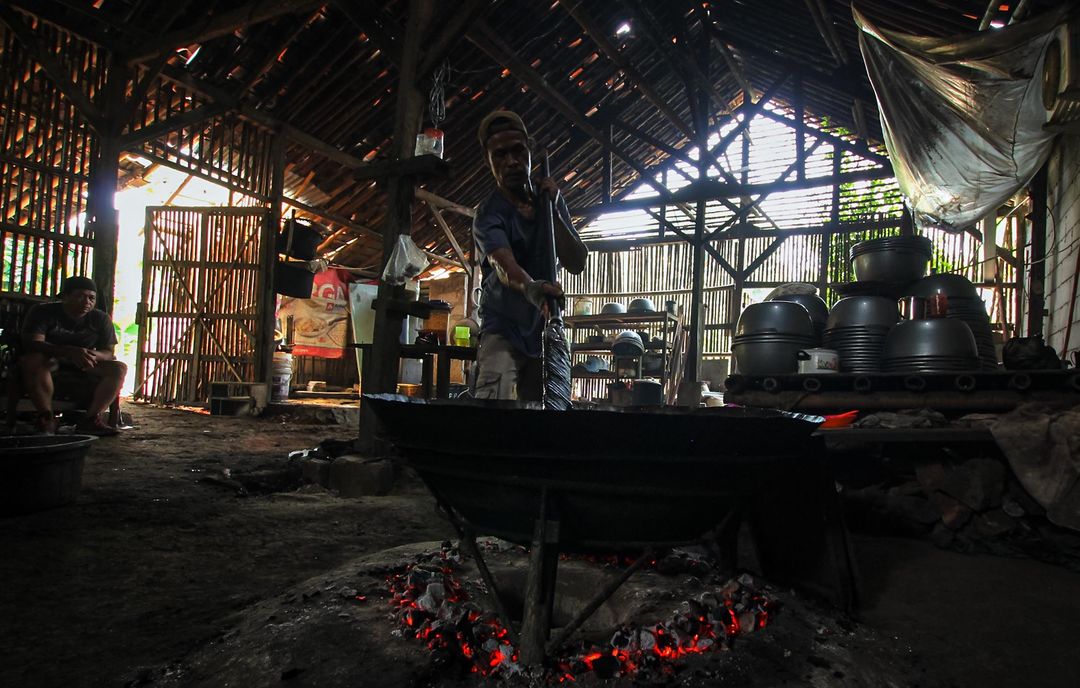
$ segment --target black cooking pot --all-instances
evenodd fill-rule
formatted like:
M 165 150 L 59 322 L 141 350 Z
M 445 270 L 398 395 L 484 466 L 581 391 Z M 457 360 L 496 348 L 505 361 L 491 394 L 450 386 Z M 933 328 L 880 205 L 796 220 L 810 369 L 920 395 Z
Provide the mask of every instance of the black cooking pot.
M 277 238 L 277 252 L 299 260 L 311 260 L 315 258 L 317 249 L 323 238 L 321 226 L 295 219 L 291 219 L 286 222 Z
M 285 261 L 278 261 L 274 268 L 274 283 L 275 291 L 280 294 L 297 298 L 310 298 L 312 293 L 314 274 L 307 267 L 306 263 L 297 263 Z

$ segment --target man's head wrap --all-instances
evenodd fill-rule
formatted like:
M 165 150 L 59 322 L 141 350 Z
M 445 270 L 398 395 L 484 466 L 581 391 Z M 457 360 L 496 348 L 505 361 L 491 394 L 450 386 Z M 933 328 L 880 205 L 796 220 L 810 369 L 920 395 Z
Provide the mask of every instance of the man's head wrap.
M 529 135 L 523 121 L 520 116 L 510 110 L 496 110 L 487 115 L 482 121 L 479 127 L 478 135 L 482 148 L 486 149 L 488 139 L 494 134 L 504 131 L 519 131 L 528 139 Z

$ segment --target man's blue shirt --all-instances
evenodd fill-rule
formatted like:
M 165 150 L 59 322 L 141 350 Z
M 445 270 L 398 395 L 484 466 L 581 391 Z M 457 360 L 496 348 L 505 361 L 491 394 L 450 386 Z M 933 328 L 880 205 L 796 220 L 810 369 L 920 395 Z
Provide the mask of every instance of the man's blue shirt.
M 518 264 L 534 279 L 554 280 L 555 270 L 551 263 L 549 243 L 543 221 L 544 211 L 540 202 L 535 203 L 534 219 L 526 219 L 503 194 L 496 190 L 479 206 L 473 225 L 473 232 L 482 271 L 482 295 L 479 310 L 481 333 L 495 333 L 507 339 L 518 352 L 534 358 L 540 356 L 543 323 L 540 311 L 526 300 L 522 294 L 509 288 L 500 281 L 495 269 L 488 260 L 489 254 L 500 248 L 509 248 Z M 569 212 L 560 194 L 558 212 L 569 224 Z

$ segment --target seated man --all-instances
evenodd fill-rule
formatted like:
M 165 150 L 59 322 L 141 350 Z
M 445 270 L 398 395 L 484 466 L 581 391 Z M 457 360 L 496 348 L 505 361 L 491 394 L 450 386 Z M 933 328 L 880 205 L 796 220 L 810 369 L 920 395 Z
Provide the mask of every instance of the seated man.
M 38 413 L 38 428 L 49 435 L 56 431 L 57 422 L 52 408 L 53 384 L 52 372 L 60 368 L 82 371 L 95 384 L 86 417 L 77 425 L 77 432 L 102 436 L 117 434 L 117 430 L 107 425 L 100 416 L 118 395 L 122 387 L 127 368 L 126 364 L 116 360 L 113 351 L 117 340 L 111 318 L 103 311 L 95 309 L 97 294 L 96 284 L 89 278 L 77 276 L 64 279 L 60 295 L 61 301 L 36 305 L 26 314 L 22 327 L 23 352 L 17 360 L 23 386 Z

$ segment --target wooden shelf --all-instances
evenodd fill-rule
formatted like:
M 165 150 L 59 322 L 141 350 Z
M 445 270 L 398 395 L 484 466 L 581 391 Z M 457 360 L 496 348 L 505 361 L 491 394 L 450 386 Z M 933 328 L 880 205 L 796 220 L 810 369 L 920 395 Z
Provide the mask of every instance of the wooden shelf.
M 582 316 L 567 316 L 563 318 L 565 324 L 571 327 L 620 328 L 633 329 L 628 326 L 656 323 L 663 323 L 667 321 L 673 325 L 677 320 L 675 316 L 664 311 L 651 313 L 606 314 Z
M 610 372 L 584 373 L 571 371 L 571 379 L 583 379 L 587 380 L 591 379 L 606 380 L 620 380 L 631 381 L 639 379 L 661 379 L 661 376 L 657 374 L 643 374 L 640 376 L 619 376 Z

